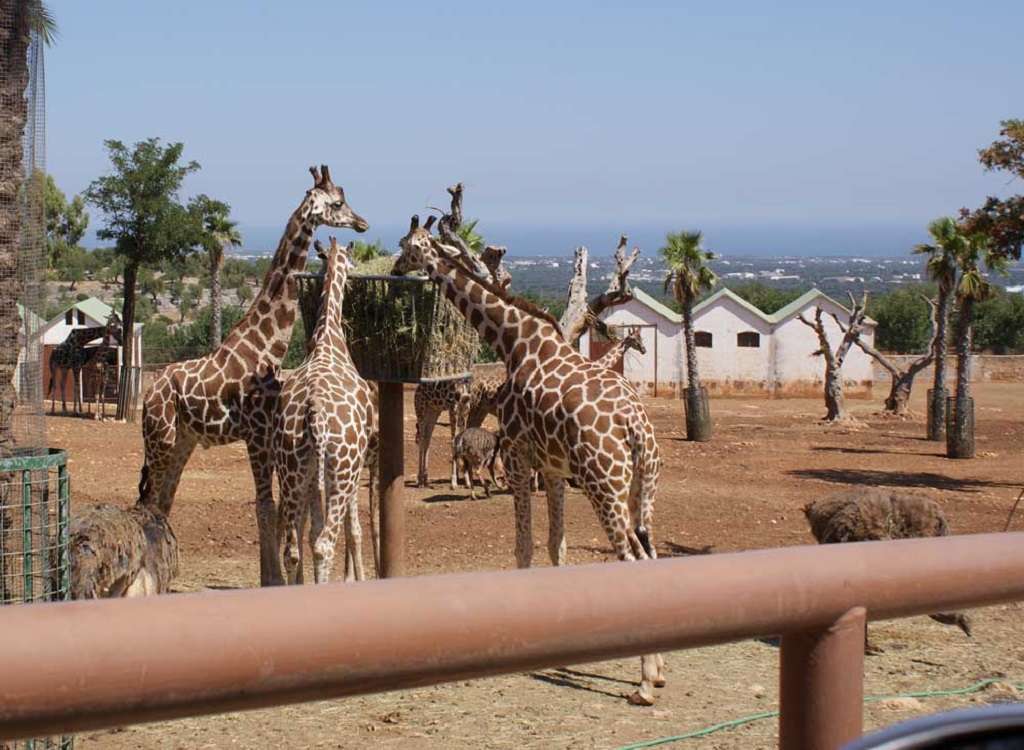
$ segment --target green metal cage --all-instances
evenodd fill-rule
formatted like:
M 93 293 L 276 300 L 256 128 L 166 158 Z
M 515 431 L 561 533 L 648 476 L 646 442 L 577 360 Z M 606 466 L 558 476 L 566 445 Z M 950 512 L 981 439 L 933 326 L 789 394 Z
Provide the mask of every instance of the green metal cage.
M 0 605 L 68 600 L 70 587 L 69 535 L 70 483 L 64 450 L 50 450 L 42 454 L 13 456 L 0 459 Z M 73 747 L 73 737 L 66 736 L 26 740 L 16 743 L 0 743 L 1 750 L 58 748 L 65 750 Z

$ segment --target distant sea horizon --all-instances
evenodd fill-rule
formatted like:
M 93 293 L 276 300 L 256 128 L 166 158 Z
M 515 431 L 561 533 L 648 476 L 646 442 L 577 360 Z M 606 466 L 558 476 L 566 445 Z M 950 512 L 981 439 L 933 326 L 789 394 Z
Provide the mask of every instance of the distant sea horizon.
M 929 239 L 925 226 L 919 223 L 880 223 L 857 225 L 726 224 L 697 223 L 704 232 L 704 246 L 722 257 L 894 257 L 909 254 L 914 246 Z M 577 246 L 585 244 L 593 258 L 612 255 L 621 232 L 627 234 L 630 246 L 638 246 L 644 255 L 653 257 L 664 243 L 669 227 L 652 223 L 632 226 L 625 222 L 621 227 L 585 225 L 525 225 L 481 221 L 477 228 L 488 243 L 507 246 L 509 257 L 569 257 Z M 230 251 L 232 255 L 257 256 L 272 254 L 281 236 L 283 225 L 259 225 L 239 222 L 243 245 Z M 380 240 L 390 249 L 397 250 L 398 241 L 407 230 L 407 225 L 374 225 L 364 234 L 321 227 L 317 235 L 324 240 L 330 234 L 336 234 L 341 241 L 360 239 L 369 242 Z M 95 238 L 95 223 L 84 241 L 89 248 L 105 245 Z M 681 223 L 678 228 L 692 228 L 694 224 Z
M 857 226 L 805 226 L 769 224 L 703 224 L 705 247 L 722 256 L 775 257 L 818 257 L 831 256 L 892 257 L 908 254 L 916 244 L 928 241 L 927 231 L 922 224 L 869 224 Z M 509 257 L 570 256 L 577 245 L 586 245 L 594 258 L 611 255 L 617 244 L 620 233 L 626 233 L 631 247 L 638 246 L 645 255 L 654 255 L 663 244 L 668 228 L 651 224 L 638 226 L 624 224 L 621 228 L 586 226 L 528 226 L 497 223 L 486 225 L 482 221 L 477 228 L 488 243 L 507 246 Z M 232 250 L 232 254 L 254 256 L 271 254 L 280 240 L 282 226 L 262 226 L 240 223 L 244 246 Z M 335 233 L 340 240 L 361 239 L 368 242 L 379 240 L 388 248 L 397 250 L 398 241 L 407 230 L 407 226 L 380 225 L 360 236 L 348 230 L 332 230 L 323 226 L 317 234 L 322 237 Z

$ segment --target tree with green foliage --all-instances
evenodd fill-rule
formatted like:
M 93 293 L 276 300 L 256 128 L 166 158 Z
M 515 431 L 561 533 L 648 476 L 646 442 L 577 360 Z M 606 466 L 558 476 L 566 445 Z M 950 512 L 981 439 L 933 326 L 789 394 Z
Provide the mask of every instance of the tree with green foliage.
M 44 193 L 48 268 L 58 269 L 62 257 L 73 249 L 78 247 L 87 230 L 89 219 L 82 196 L 77 195 L 69 202 L 51 175 L 47 174 Z
M 868 313 L 877 323 L 875 344 L 881 351 L 902 354 L 927 352 L 932 338 L 932 326 L 929 306 L 921 304 L 923 297 L 928 298 L 930 289 L 923 285 L 914 285 L 901 288 L 873 297 L 869 302 Z
M 17 397 L 14 381 L 20 350 L 19 335 L 22 325 L 18 304 L 23 295 L 24 274 L 19 272 L 19 257 L 21 248 L 23 199 L 43 196 L 32 194 L 33 190 L 43 191 L 44 180 L 25 180 L 24 137 L 29 114 L 26 93 L 30 83 L 29 46 L 34 34 L 48 46 L 56 36 L 56 23 L 46 4 L 39 0 L 0 0 L 0 97 L 4 103 L 0 111 L 0 455 L 14 449 L 13 418 Z
M 182 143 L 162 145 L 158 137 L 137 142 L 131 149 L 118 140 L 104 141 L 114 171 L 93 181 L 86 190 L 86 199 L 102 211 L 106 224 L 96 233 L 101 240 L 114 240 L 116 252 L 124 261 L 124 300 L 121 318 L 125 331 L 132 331 L 135 320 L 136 285 L 140 266 L 154 266 L 191 254 L 202 241 L 201 228 L 193 215 L 179 201 L 178 194 L 185 176 L 200 169 L 196 161 L 180 162 L 184 148 Z M 122 366 L 121 387 L 125 387 L 131 363 L 126 360 Z M 124 419 L 123 402 L 118 405 L 118 419 Z
M 56 270 L 59 279 L 69 283 L 68 291 L 74 291 L 78 283 L 84 280 L 88 264 L 89 253 L 79 246 L 70 246 L 61 256 Z
M 390 254 L 380 239 L 378 239 L 371 243 L 355 240 L 353 244 L 352 260 L 357 264 L 366 263 L 378 257 L 386 256 Z
M 931 412 L 932 416 L 929 425 L 929 438 L 940 440 L 945 426 L 946 396 L 946 360 L 950 309 L 957 283 L 959 266 L 958 256 L 962 251 L 967 240 L 957 223 L 950 217 L 942 217 L 931 222 L 927 228 L 934 243 L 917 245 L 912 252 L 926 256 L 926 272 L 930 280 L 937 285 L 936 302 L 935 361 L 933 377 Z
M 987 239 L 992 256 L 1007 259 L 1020 259 L 1024 245 L 1024 195 L 1016 195 L 1006 198 L 988 197 L 983 205 L 974 211 L 961 210 L 961 218 L 966 234 L 982 233 Z M 979 160 L 987 171 L 997 171 L 1009 173 L 1011 178 L 1024 179 L 1024 119 L 1009 119 L 1001 123 L 1000 137 L 989 146 L 979 151 Z
M 178 302 L 179 318 L 179 323 L 183 323 L 185 319 L 192 311 L 196 306 L 201 297 L 201 291 L 195 284 L 190 284 L 184 287 Z
M 241 304 L 247 304 L 254 298 L 254 292 L 247 282 L 242 282 L 236 289 L 236 296 Z
M 224 202 L 212 199 L 205 195 L 199 195 L 190 202 L 190 210 L 194 212 L 202 228 L 202 244 L 207 254 L 209 262 L 211 309 L 210 325 L 211 329 L 211 348 L 220 347 L 222 334 L 222 273 L 226 248 L 242 246 L 242 238 L 235 221 L 230 220 L 230 206 Z
M 975 319 L 973 335 L 973 347 L 975 351 L 988 351 L 998 354 L 1024 354 L 1024 295 L 1007 293 L 1004 289 L 994 289 L 989 298 L 978 303 L 975 310 Z
M 987 236 L 979 232 L 971 235 L 963 235 L 963 241 L 959 244 L 956 256 L 960 277 L 956 287 L 957 321 L 955 333 L 957 364 L 957 379 L 954 405 L 955 415 L 954 426 L 956 433 L 955 444 L 966 447 L 968 405 L 970 398 L 970 371 L 972 347 L 972 328 L 975 309 L 978 303 L 990 297 L 994 290 L 993 286 L 982 272 L 981 266 L 986 265 L 990 271 L 1004 272 L 1008 261 L 1006 256 L 992 250 Z M 958 448 L 951 455 L 957 457 L 973 457 L 973 436 L 970 436 L 970 451 L 965 453 L 963 447 Z
M 668 269 L 664 284 L 665 291 L 670 292 L 681 307 L 683 320 L 687 376 L 689 389 L 695 393 L 699 391 L 700 385 L 692 313 L 694 305 L 704 292 L 712 290 L 718 279 L 707 263 L 716 257 L 702 247 L 702 233 L 698 231 L 682 231 L 666 235 L 666 243 L 659 251 Z
M 802 294 L 799 290 L 781 289 L 758 282 L 749 282 L 730 286 L 730 290 L 746 301 L 752 304 L 766 314 L 770 315 L 796 299 Z

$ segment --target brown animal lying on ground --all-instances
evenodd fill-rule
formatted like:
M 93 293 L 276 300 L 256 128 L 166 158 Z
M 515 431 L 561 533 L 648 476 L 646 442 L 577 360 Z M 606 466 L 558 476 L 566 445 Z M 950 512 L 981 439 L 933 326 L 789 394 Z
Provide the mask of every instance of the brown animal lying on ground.
M 815 538 L 820 544 L 891 540 L 925 537 L 940 537 L 950 535 L 949 525 L 940 507 L 931 499 L 878 488 L 858 488 L 835 493 L 809 504 L 803 509 Z M 967 615 L 957 612 L 928 615 L 934 620 L 943 624 L 958 626 L 967 636 L 971 636 L 971 622 Z M 865 650 L 870 653 L 880 651 L 870 645 L 865 631 Z
M 70 527 L 70 575 L 72 599 L 87 599 L 143 596 L 166 592 L 178 571 L 178 546 L 176 537 L 166 517 L 159 512 L 138 504 L 128 508 L 105 504 L 87 507 L 75 514 Z
M 500 461 L 496 451 L 497 439 L 495 434 L 485 429 L 472 427 L 465 430 L 456 436 L 453 448 L 454 460 L 462 462 L 467 483 L 472 499 L 476 499 L 474 483 L 474 479 L 480 480 L 487 498 L 491 495 L 489 483 L 486 478 L 480 475 L 481 466 L 487 465 L 491 480 L 497 488 L 498 484 L 495 474 L 495 462 Z

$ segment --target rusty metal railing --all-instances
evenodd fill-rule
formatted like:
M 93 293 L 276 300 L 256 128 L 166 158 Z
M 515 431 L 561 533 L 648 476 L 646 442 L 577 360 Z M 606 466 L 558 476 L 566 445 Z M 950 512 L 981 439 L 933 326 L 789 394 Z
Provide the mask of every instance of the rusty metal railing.
M 722 643 L 782 633 L 780 743 L 783 748 L 835 748 L 862 732 L 863 622 L 1024 600 L 1024 532 L 876 543 L 798 547 L 647 562 L 409 578 L 359 583 L 181 595 L 131 600 L 28 605 L 0 613 L 0 740 L 400 689 L 506 673 Z

